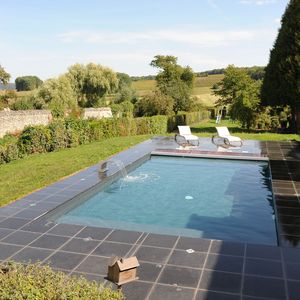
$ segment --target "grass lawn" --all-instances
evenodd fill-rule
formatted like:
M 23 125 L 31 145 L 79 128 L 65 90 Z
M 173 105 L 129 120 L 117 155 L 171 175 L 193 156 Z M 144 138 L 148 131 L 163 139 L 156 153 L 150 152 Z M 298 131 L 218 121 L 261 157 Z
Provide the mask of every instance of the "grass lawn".
M 295 140 L 300 141 L 300 135 L 294 134 L 284 134 L 272 133 L 255 130 L 251 130 L 247 131 L 247 130 L 242 128 L 238 122 L 234 122 L 229 120 L 223 120 L 218 124 L 215 123 L 215 120 L 209 120 L 196 125 L 192 125 L 191 128 L 192 133 L 202 137 L 210 137 L 217 132 L 216 131 L 215 126 L 227 126 L 231 134 L 235 134 L 243 139 L 254 140 L 260 140 L 271 141 L 269 140 L 278 141 L 286 141 Z
M 123 137 L 113 138 L 73 148 L 42 154 L 32 155 L 20 160 L 13 161 L 8 164 L 0 165 L 0 206 L 4 205 L 29 193 L 52 183 L 62 178 L 94 164 L 109 157 L 114 154 L 132 146 L 151 137 L 145 135 L 143 136 Z

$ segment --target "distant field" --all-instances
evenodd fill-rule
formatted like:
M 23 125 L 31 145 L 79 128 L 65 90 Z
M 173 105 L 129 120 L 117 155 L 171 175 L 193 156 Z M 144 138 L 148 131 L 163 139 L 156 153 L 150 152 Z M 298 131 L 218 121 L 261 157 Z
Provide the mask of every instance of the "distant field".
M 21 92 L 16 92 L 18 98 L 19 97 L 29 96 L 33 95 L 34 91 L 19 91 Z M 6 94 L 7 91 L 3 90 L 0 90 L 0 95 L 2 95 Z
M 221 80 L 224 76 L 225 75 L 210 75 L 206 77 L 197 77 L 195 81 L 195 86 L 193 91 L 193 95 L 197 97 L 199 102 L 205 104 L 203 105 L 212 106 L 215 102 L 217 98 L 217 97 L 211 94 L 211 87 L 216 83 Z M 132 87 L 136 90 L 138 95 L 142 96 L 155 89 L 155 80 L 139 80 L 132 83 Z

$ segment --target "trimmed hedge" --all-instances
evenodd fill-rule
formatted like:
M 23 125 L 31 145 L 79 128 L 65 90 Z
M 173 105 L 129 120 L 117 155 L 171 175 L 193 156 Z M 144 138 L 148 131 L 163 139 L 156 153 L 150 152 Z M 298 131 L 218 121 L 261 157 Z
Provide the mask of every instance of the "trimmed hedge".
M 105 287 L 94 281 L 90 282 L 82 277 L 70 277 L 62 272 L 55 272 L 48 266 L 40 266 L 36 264 L 23 265 L 18 263 L 11 262 L 4 265 L 0 265 L 0 299 L 13 300 L 35 299 L 44 300 L 82 299 L 83 300 L 121 300 L 125 299 L 120 290 L 113 291 L 111 288 Z
M 72 118 L 60 119 L 53 121 L 49 126 L 29 126 L 25 128 L 18 138 L 7 136 L 0 140 L 0 164 L 7 163 L 30 154 L 56 151 L 60 149 L 75 147 L 82 144 L 86 144 L 91 142 L 112 137 L 151 134 L 165 134 L 172 131 L 177 128 L 177 125 L 185 125 L 199 122 L 209 117 L 209 112 L 204 111 L 202 112 L 193 112 L 183 113 L 173 116 L 159 116 L 136 118 L 116 118 L 96 120 L 87 120 Z

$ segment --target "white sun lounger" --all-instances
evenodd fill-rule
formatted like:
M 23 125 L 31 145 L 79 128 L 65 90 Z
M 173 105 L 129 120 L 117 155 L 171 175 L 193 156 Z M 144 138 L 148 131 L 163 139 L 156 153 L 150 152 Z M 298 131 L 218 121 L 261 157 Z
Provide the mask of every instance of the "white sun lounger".
M 175 136 L 175 140 L 179 145 L 184 146 L 188 145 L 197 146 L 199 145 L 199 137 L 192 134 L 189 126 L 178 126 L 179 134 L 176 134 Z
M 236 136 L 232 136 L 229 131 L 227 127 L 216 127 L 217 133 L 217 135 L 213 136 L 213 138 L 212 139 L 215 144 L 214 139 L 216 138 L 222 138 L 225 145 L 233 146 L 237 146 L 241 147 L 243 144 L 243 143 L 242 139 Z

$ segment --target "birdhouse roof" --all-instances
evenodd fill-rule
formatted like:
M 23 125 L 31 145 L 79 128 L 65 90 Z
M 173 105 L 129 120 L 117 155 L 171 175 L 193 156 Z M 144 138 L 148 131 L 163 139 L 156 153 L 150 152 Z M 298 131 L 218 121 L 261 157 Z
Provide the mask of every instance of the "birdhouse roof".
M 123 258 L 117 261 L 117 264 L 121 272 L 122 271 L 129 269 L 134 268 L 139 266 L 139 263 L 136 257 L 134 255 L 133 257 L 127 258 Z

